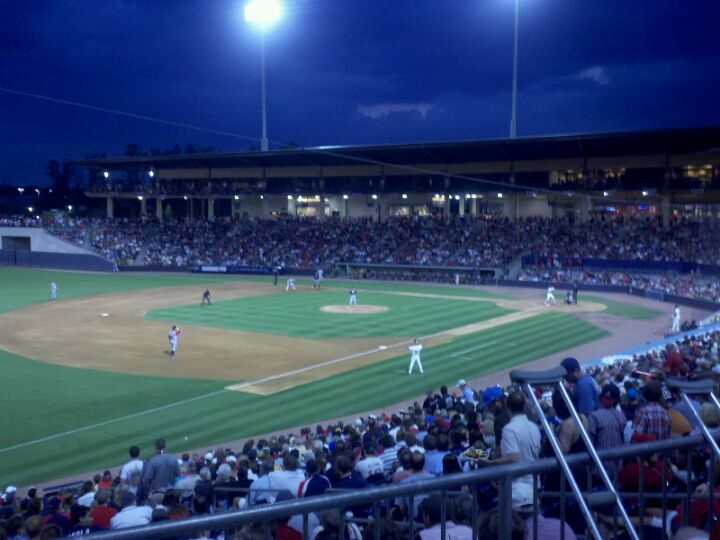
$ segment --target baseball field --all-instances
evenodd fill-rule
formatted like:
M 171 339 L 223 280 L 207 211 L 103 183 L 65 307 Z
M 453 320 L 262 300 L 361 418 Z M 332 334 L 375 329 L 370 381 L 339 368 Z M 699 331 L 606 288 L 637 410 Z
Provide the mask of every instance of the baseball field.
M 389 406 L 420 396 L 428 388 L 454 384 L 458 378 L 472 379 L 611 337 L 612 320 L 619 329 L 631 321 L 655 321 L 663 312 L 652 307 L 596 296 L 576 306 L 543 307 L 539 290 L 500 294 L 494 289 L 396 283 L 325 281 L 321 290 L 312 290 L 310 281 L 297 280 L 297 291 L 285 292 L 283 281 L 274 287 L 271 277 L 136 273 L 90 274 L 0 267 L 0 472 L 0 485 L 26 485 L 117 466 L 126 460 L 128 447 L 136 443 L 149 456 L 154 439 L 163 435 L 174 452 L 186 451 Z M 408 375 L 408 344 L 415 337 L 422 338 L 424 375 Z M 167 333 L 174 323 L 182 329 L 176 358 L 170 359 Z M 348 288 L 358 288 L 358 306 L 347 308 Z M 213 305 L 200 307 L 200 299 L 205 287 L 211 290 Z M 58 284 L 58 300 L 49 300 L 50 281 Z

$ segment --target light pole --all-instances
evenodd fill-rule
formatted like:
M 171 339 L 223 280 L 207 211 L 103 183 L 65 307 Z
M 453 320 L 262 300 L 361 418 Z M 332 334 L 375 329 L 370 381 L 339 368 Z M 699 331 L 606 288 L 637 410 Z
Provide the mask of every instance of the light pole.
M 512 106 L 510 128 L 510 138 L 515 138 L 517 130 L 517 91 L 518 69 L 518 50 L 519 28 L 519 0 L 515 0 L 514 40 L 513 61 L 512 101 Z
M 252 23 L 256 23 L 260 26 L 261 40 L 261 88 L 262 110 L 262 122 L 261 151 L 268 151 L 269 145 L 267 134 L 266 101 L 266 80 L 265 57 L 265 30 L 267 25 L 274 22 L 280 18 L 282 9 L 278 0 L 250 0 L 245 6 L 245 20 Z

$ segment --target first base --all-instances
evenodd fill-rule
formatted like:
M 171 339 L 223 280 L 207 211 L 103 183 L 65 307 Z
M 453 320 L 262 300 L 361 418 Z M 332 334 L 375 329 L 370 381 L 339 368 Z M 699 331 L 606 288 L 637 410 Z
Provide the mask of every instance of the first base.
M 101 313 L 100 316 L 103 317 L 108 317 L 109 315 L 109 313 Z

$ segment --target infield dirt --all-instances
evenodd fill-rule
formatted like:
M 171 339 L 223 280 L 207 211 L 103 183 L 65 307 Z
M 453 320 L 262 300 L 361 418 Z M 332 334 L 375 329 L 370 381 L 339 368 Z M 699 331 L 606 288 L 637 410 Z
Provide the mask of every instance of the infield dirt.
M 19 355 L 51 363 L 77 367 L 151 375 L 224 380 L 234 383 L 228 386 L 247 392 L 267 394 L 402 354 L 407 336 L 334 340 L 324 340 L 266 334 L 188 324 L 183 325 L 176 360 L 169 359 L 167 336 L 171 323 L 143 318 L 148 310 L 198 302 L 199 307 L 199 292 L 204 286 L 193 285 L 108 294 L 49 302 L 0 315 L 0 347 Z M 605 306 L 587 302 L 579 306 L 557 306 L 547 309 L 540 303 L 528 300 L 496 300 L 498 304 L 518 311 L 504 316 L 440 333 L 425 340 L 428 346 L 450 341 L 453 337 L 526 318 L 548 309 L 581 312 L 602 310 Z M 214 299 L 229 299 L 268 294 L 282 294 L 270 285 L 237 282 L 222 284 L 212 283 Z M 383 310 L 384 306 L 325 306 L 341 317 L 356 309 L 366 315 Z M 491 300 L 447 295 L 447 298 L 484 302 Z

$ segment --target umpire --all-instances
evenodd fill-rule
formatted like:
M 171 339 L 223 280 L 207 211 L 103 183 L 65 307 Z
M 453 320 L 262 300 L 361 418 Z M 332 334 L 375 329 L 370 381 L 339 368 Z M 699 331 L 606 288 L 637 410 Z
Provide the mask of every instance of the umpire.
M 579 288 L 577 280 L 574 280 L 572 284 L 573 298 L 573 302 L 576 306 L 578 303 L 578 292 Z

